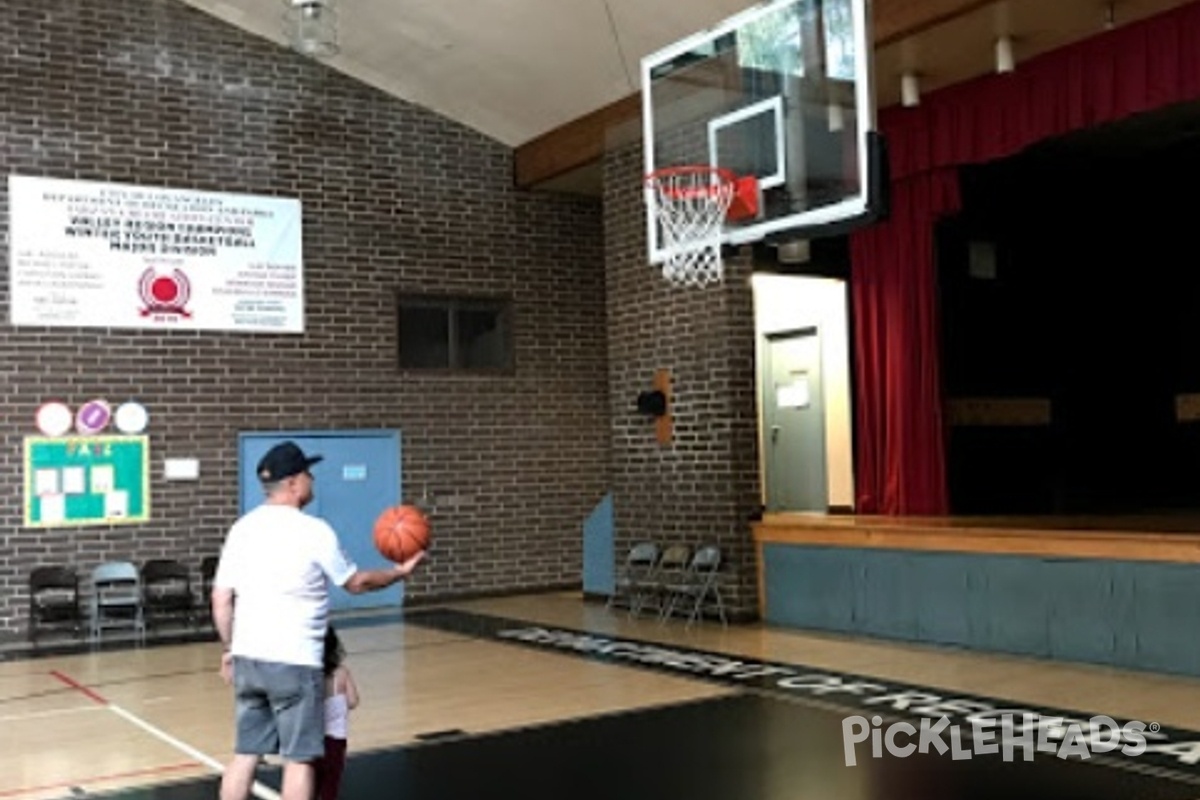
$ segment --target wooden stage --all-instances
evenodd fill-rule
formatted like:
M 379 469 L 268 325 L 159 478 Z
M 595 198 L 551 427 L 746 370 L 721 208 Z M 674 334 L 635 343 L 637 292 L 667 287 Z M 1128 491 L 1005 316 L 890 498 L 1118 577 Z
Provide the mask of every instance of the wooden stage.
M 768 515 L 752 526 L 756 543 L 809 544 L 961 552 L 1200 563 L 1200 514 L 1091 517 L 1053 516 L 1017 517 L 895 517 L 786 513 Z
M 1188 675 L 1200 677 L 1200 643 L 1188 634 L 1200 627 L 1200 516 L 1194 513 L 1116 517 L 961 517 L 909 518 L 804 514 L 773 514 L 752 525 L 757 561 L 760 617 L 772 624 L 806 630 L 819 630 Z

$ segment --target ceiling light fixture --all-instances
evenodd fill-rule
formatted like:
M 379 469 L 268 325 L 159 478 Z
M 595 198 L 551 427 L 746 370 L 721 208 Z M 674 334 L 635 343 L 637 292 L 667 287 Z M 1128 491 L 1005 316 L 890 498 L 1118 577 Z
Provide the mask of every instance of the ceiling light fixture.
M 902 74 L 901 83 L 901 102 L 903 106 L 909 108 L 916 107 L 920 102 L 920 88 L 918 76 L 914 73 L 909 72 Z
M 996 63 L 996 72 L 1002 74 L 1014 72 L 1015 66 L 1015 58 L 1012 38 L 1008 36 L 1002 36 L 997 40 L 995 53 Z
M 334 0 L 283 0 L 286 6 L 285 19 L 285 35 L 290 46 L 299 53 L 316 58 L 325 58 L 335 55 L 339 50 L 337 38 L 337 16 L 334 7 Z

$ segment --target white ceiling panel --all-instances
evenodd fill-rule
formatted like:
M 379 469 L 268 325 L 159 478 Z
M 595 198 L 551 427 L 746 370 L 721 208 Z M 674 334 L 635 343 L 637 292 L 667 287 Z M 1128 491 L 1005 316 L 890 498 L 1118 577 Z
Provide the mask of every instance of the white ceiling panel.
M 338 14 L 341 51 L 328 65 L 395 96 L 426 107 L 514 147 L 639 91 L 641 58 L 673 42 L 714 25 L 751 5 L 746 0 L 334 0 Z M 997 0 L 876 51 L 878 102 L 883 107 L 898 100 L 900 72 L 920 73 L 925 92 L 990 71 L 995 37 L 1002 32 L 1013 35 L 1018 61 L 1102 30 L 1110 14 L 1117 25 L 1182 4 L 1181 0 Z M 283 44 L 283 0 L 183 0 L 189 4 L 272 41 Z

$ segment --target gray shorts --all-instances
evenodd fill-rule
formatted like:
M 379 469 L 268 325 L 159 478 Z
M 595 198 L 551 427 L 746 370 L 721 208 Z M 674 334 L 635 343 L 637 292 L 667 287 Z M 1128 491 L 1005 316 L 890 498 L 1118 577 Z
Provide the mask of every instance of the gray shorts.
M 263 755 L 278 754 L 287 761 L 304 762 L 321 757 L 324 752 L 324 677 L 321 668 L 262 661 L 234 656 L 233 663 L 233 679 L 236 701 L 236 754 Z

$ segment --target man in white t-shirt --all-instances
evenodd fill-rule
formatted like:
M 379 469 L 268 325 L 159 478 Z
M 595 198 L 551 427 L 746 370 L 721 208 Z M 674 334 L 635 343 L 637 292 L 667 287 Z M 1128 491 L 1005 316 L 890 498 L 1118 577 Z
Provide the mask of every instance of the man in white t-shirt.
M 282 800 L 311 800 L 315 788 L 312 761 L 324 754 L 324 681 L 322 659 L 331 582 L 353 593 L 381 590 L 407 577 L 423 558 L 423 552 L 389 569 L 361 570 L 343 553 L 334 530 L 325 521 L 300 511 L 313 499 L 313 478 L 308 469 L 323 457 L 306 455 L 293 441 L 276 445 L 259 461 L 257 473 L 266 494 L 265 502 L 239 519 L 228 533 L 214 580 L 212 604 L 215 625 L 224 647 L 220 674 L 234 685 L 236 697 L 236 753 L 222 777 L 220 800 L 247 800 L 258 763 L 263 755 L 278 754 L 284 759 Z

